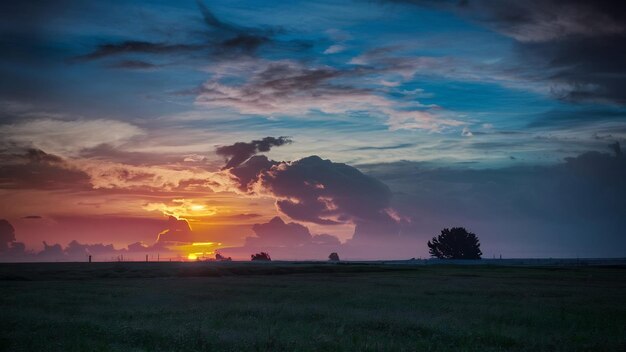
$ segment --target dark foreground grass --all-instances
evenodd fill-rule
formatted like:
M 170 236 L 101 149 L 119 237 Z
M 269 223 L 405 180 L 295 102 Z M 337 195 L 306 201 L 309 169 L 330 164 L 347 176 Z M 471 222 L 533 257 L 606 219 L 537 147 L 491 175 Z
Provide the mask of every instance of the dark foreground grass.
M 188 265 L 173 263 L 153 264 L 64 264 L 0 265 L 0 350 L 17 351 L 445 351 L 626 351 L 626 268 L 532 268 L 427 266 L 419 267 L 372 265 L 302 265 L 274 264 L 268 265 L 195 263 Z

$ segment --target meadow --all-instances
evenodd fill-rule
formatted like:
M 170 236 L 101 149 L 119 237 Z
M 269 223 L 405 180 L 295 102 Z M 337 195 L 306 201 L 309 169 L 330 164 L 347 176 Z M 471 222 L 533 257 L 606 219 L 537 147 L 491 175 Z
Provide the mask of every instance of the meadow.
M 567 267 L 425 266 L 370 264 L 278 263 L 234 263 L 96 263 L 0 264 L 0 351 L 403 351 L 626 351 L 626 267 Z

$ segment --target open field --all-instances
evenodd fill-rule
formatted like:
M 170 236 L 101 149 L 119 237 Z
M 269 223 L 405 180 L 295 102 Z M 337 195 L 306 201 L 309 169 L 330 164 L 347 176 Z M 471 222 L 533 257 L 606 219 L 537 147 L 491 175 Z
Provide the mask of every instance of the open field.
M 292 264 L 285 263 L 52 263 L 48 264 L 0 264 L 0 350 L 13 351 L 568 351 L 626 351 L 626 267 L 556 267 L 448 266 Z

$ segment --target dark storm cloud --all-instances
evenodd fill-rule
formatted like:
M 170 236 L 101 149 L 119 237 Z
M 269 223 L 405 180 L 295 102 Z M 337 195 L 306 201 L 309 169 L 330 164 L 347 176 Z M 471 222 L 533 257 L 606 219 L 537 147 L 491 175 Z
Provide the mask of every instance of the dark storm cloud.
M 39 149 L 31 148 L 25 150 L 18 148 L 17 150 L 13 149 L 0 150 L 0 188 L 13 189 L 90 189 L 89 176 L 83 172 L 74 168 L 59 156 L 47 153 Z
M 288 137 L 282 136 L 280 137 L 266 137 L 260 140 L 254 140 L 250 142 L 238 142 L 232 145 L 222 146 L 216 148 L 216 153 L 228 159 L 227 163 L 222 169 L 230 169 L 240 165 L 256 154 L 263 152 L 268 152 L 273 147 L 291 143 L 292 142 Z
M 254 156 L 241 165 L 237 167 L 230 169 L 229 172 L 236 177 L 239 184 L 239 190 L 246 192 L 251 191 L 252 184 L 258 179 L 258 175 L 265 172 L 278 163 L 278 162 L 269 159 L 263 155 Z
M 421 0 L 393 0 L 385 2 L 408 3 L 451 11 L 475 21 L 516 40 L 516 52 L 523 67 L 515 68 L 513 64 L 509 69 L 517 71 L 521 78 L 546 81 L 552 84 L 553 94 L 558 98 L 571 101 L 595 101 L 616 103 L 622 105 L 626 104 L 626 91 L 621 87 L 626 71 L 626 2 L 607 0 L 595 1 L 573 0 L 522 1 L 504 0 L 435 1 Z
M 168 224 L 166 229 L 159 233 L 157 239 L 156 243 L 179 242 L 193 242 L 192 233 L 191 228 L 186 220 L 180 220 L 172 216 L 170 216 L 168 220 Z
M 245 170 L 246 179 L 238 177 L 241 187 L 250 192 L 260 192 L 274 196 L 278 209 L 284 214 L 295 220 L 327 225 L 354 223 L 356 227 L 353 241 L 359 241 L 388 239 L 398 234 L 398 221 L 392 217 L 390 203 L 392 194 L 387 186 L 375 178 L 365 175 L 355 168 L 345 164 L 324 160 L 317 156 L 312 156 L 291 162 L 271 162 L 265 158 L 261 160 L 250 160 L 237 167 L 229 170 L 235 177 L 241 170 Z M 256 171 L 251 164 L 258 165 Z

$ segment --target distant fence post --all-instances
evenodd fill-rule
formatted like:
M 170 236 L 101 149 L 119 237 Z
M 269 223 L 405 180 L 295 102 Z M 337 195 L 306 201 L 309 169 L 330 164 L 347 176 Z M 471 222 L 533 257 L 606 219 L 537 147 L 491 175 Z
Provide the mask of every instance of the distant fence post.
M 90 254 L 88 257 L 89 263 L 93 262 L 92 261 L 92 257 Z
M 146 262 L 148 262 L 148 254 L 146 254 L 145 259 Z

